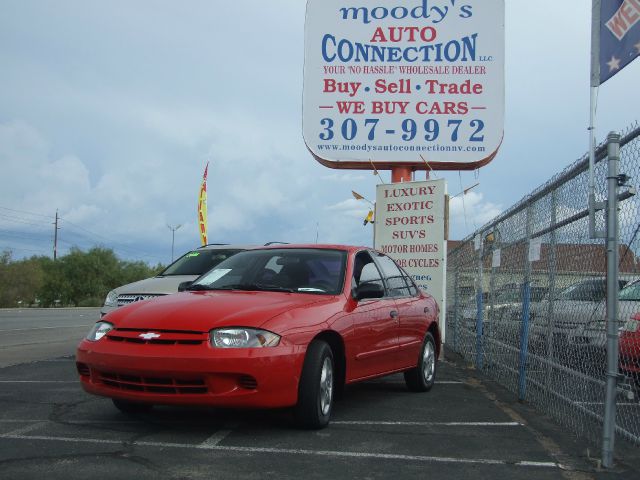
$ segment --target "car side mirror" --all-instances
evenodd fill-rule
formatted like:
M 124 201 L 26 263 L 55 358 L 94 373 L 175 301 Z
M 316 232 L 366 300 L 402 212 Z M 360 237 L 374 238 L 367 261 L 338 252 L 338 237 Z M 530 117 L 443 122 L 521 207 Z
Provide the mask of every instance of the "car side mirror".
M 384 289 L 381 285 L 374 283 L 367 282 L 359 285 L 355 292 L 355 299 L 359 301 L 359 300 L 371 298 L 380 298 L 384 296 Z
M 180 283 L 178 286 L 178 292 L 182 292 L 187 290 L 193 283 L 193 281 L 187 281 Z

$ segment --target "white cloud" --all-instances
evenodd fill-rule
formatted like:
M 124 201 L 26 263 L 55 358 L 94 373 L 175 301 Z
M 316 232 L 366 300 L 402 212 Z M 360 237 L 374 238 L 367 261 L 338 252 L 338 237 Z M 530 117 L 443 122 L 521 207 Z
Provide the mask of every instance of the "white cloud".
M 496 217 L 503 211 L 501 206 L 484 200 L 484 194 L 473 191 L 471 191 L 466 194 L 451 198 L 449 205 L 450 225 L 450 239 L 461 239 L 472 233 L 475 230 Z

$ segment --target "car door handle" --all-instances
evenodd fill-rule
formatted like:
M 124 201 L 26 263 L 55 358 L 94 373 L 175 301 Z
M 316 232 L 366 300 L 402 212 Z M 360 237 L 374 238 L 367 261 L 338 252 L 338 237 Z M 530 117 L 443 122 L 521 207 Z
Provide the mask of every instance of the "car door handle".
M 390 310 L 390 317 L 393 318 L 397 318 L 398 316 L 398 312 L 396 310 L 392 310 L 391 312 Z

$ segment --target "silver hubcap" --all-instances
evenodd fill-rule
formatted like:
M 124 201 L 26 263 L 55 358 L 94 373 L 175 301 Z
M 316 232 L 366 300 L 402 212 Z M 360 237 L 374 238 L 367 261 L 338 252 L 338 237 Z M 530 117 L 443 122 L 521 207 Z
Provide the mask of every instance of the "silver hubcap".
M 434 374 L 435 370 L 435 351 L 433 346 L 431 342 L 428 342 L 425 346 L 423 354 L 422 363 L 422 367 L 424 379 L 426 383 L 430 383 L 433 379 Z
M 330 409 L 332 401 L 333 385 L 333 376 L 332 363 L 330 358 L 326 357 L 323 362 L 320 380 L 320 406 L 323 415 L 327 415 Z

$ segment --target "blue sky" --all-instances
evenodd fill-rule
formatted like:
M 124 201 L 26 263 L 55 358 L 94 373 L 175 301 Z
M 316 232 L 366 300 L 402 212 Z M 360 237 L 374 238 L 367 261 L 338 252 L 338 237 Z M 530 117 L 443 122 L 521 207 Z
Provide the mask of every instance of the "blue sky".
M 209 237 L 211 242 L 262 243 L 267 241 L 314 242 L 372 244 L 372 228 L 361 226 L 368 204 L 352 199 L 351 189 L 373 200 L 378 179 L 371 172 L 330 170 L 317 163 L 306 150 L 302 136 L 303 47 L 305 4 L 302 0 L 185 1 L 113 0 L 109 2 L 6 0 L 0 18 L 0 148 L 0 250 L 11 249 L 15 257 L 52 253 L 53 217 L 60 211 L 60 253 L 75 245 L 85 249 L 97 244 L 112 248 L 123 258 L 168 263 L 171 255 L 171 225 L 183 225 L 176 233 L 176 254 L 199 245 L 196 210 L 198 188 L 205 162 L 209 159 Z M 479 181 L 462 203 L 459 196 L 451 204 L 451 237 L 458 239 L 467 235 L 585 153 L 588 145 L 590 2 L 585 0 L 551 1 L 508 0 L 506 9 L 506 106 L 504 143 L 495 161 L 477 172 L 451 172 L 437 174 L 448 179 L 451 195 Z M 623 130 L 638 119 L 640 62 L 635 62 L 600 88 L 596 133 L 600 142 L 609 130 Z M 384 180 L 390 181 L 390 172 L 381 172 Z

